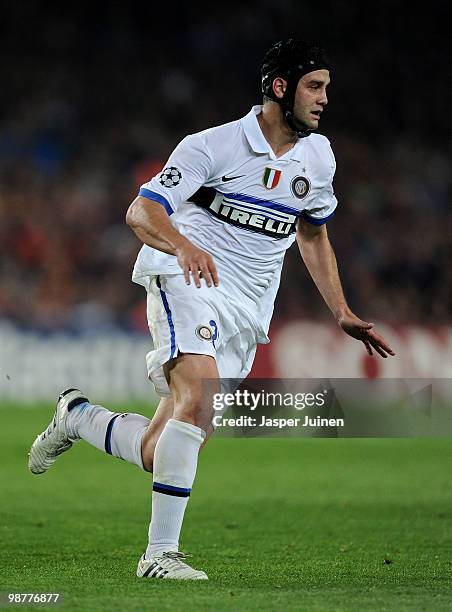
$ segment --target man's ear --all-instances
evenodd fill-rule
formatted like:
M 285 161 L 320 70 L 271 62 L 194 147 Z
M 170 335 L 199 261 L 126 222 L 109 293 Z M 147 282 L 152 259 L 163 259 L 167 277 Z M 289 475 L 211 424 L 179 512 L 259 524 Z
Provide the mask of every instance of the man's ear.
M 287 81 L 279 77 L 277 77 L 273 82 L 272 88 L 274 93 L 276 97 L 280 99 L 283 98 L 285 92 L 287 88 Z

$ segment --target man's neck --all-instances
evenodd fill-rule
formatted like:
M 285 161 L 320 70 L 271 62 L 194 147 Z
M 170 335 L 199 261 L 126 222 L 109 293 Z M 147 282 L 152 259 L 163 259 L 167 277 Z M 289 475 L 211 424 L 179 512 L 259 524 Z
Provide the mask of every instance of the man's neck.
M 267 103 L 263 105 L 261 113 L 257 117 L 258 122 L 265 138 L 270 145 L 277 158 L 280 157 L 296 145 L 298 139 L 296 132 L 292 131 L 284 119 L 280 106 L 276 103 Z

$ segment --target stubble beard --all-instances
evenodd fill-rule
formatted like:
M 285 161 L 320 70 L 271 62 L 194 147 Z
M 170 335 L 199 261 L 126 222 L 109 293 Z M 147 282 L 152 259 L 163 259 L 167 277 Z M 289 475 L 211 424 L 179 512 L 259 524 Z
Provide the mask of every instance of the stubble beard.
M 300 129 L 304 131 L 312 131 L 316 130 L 318 126 L 318 122 L 314 125 L 312 121 L 308 123 L 301 119 L 299 115 L 295 110 L 293 115 L 294 123 Z

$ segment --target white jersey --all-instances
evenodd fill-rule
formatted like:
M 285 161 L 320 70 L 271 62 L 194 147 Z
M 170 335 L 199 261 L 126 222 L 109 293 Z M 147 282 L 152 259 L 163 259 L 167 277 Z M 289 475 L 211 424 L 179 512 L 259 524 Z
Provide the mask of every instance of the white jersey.
M 294 147 L 281 157 L 276 157 L 260 128 L 257 117 L 263 107 L 255 106 L 246 116 L 238 120 L 188 136 L 181 141 L 170 157 L 163 171 L 141 187 L 139 194 L 164 206 L 175 228 L 196 245 L 211 254 L 217 267 L 221 289 L 232 302 L 246 308 L 256 326 L 259 341 L 266 342 L 285 252 L 293 242 L 297 221 L 301 217 L 316 225 L 324 224 L 333 214 L 337 204 L 332 185 L 335 168 L 335 160 L 328 139 L 316 133 L 299 140 Z M 133 281 L 148 287 L 152 276 L 181 273 L 176 257 L 144 245 L 139 253 L 133 272 Z

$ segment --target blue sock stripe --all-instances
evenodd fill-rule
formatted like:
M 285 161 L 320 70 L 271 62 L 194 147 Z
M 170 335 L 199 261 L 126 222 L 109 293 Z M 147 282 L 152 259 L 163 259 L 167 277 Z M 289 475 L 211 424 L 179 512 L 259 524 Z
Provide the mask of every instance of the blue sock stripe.
M 111 418 L 108 424 L 105 437 L 105 450 L 108 454 L 112 455 L 111 448 L 111 438 L 113 426 L 115 421 L 120 415 L 121 414 L 117 414 Z
M 190 488 L 185 488 L 154 482 L 153 485 L 153 491 L 169 495 L 182 497 L 186 497 L 190 496 L 191 490 Z
M 176 348 L 175 331 L 172 316 L 171 310 L 165 293 L 161 288 L 160 280 L 160 276 L 157 276 L 156 280 L 157 286 L 159 289 L 167 317 L 170 330 L 171 338 L 171 346 L 170 359 L 175 358 Z
M 154 481 L 153 486 L 157 485 L 159 487 L 164 488 L 170 490 L 185 492 L 191 492 L 191 488 L 185 488 L 156 482 L 155 483 Z

